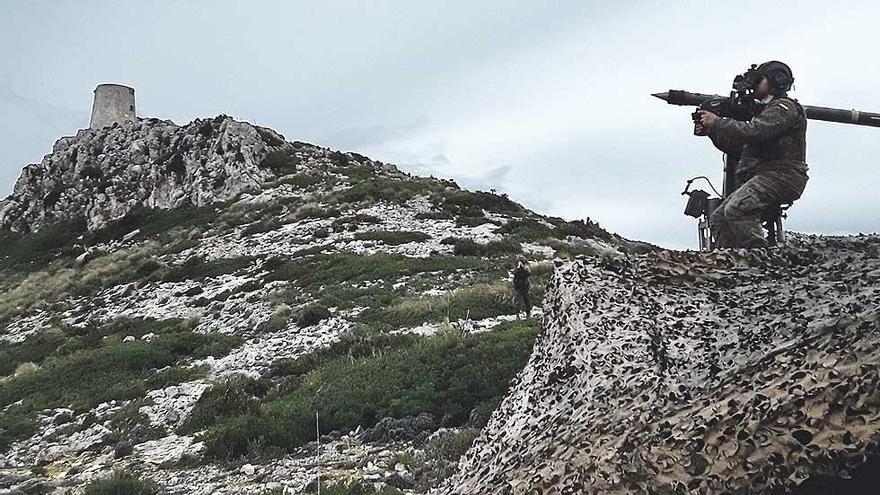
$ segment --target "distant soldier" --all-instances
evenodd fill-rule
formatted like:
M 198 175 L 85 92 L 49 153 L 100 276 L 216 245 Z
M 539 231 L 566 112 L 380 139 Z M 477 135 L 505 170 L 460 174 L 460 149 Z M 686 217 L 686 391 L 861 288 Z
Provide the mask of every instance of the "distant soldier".
M 762 64 L 756 69 L 763 77 L 755 90 L 754 97 L 765 104 L 764 110 L 747 123 L 728 118 L 723 118 L 707 111 L 700 111 L 700 133 L 709 136 L 717 148 L 727 153 L 742 154 L 736 169 L 738 182 L 743 184 L 727 197 L 712 214 L 709 223 L 719 247 L 738 248 L 764 247 L 766 243 L 760 221 L 768 210 L 800 198 L 808 179 L 805 158 L 806 115 L 800 104 L 786 95 L 794 80 L 790 68 L 784 63 L 773 61 Z
M 515 303 L 517 310 L 517 318 L 519 318 L 520 307 L 524 307 L 526 318 L 530 317 L 531 311 L 531 305 L 529 293 L 530 287 L 530 283 L 529 278 L 531 274 L 525 260 L 521 258 L 517 260 L 517 265 L 513 273 L 513 285 L 515 296 Z

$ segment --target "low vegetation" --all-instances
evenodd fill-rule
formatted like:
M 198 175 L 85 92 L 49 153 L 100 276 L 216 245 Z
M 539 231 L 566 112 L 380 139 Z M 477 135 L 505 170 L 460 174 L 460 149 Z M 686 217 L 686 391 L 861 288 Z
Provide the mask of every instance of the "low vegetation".
M 423 242 L 429 240 L 431 236 L 421 232 L 399 231 L 371 231 L 367 232 L 362 232 L 355 235 L 355 239 L 369 241 L 379 241 L 387 245 L 395 246 L 412 242 Z
M 239 340 L 235 337 L 217 334 L 203 334 L 192 332 L 190 322 L 178 320 L 145 322 L 141 320 L 129 320 L 123 323 L 88 327 L 75 334 L 75 329 L 68 329 L 66 340 L 50 351 L 51 346 L 42 348 L 41 365 L 33 368 L 29 372 L 17 374 L 0 381 L 0 409 L 9 406 L 0 419 L 0 448 L 19 438 L 30 435 L 36 427 L 34 422 L 36 413 L 44 409 L 59 407 L 71 407 L 78 411 L 87 411 L 99 404 L 111 400 L 126 400 L 141 397 L 149 390 L 197 378 L 205 372 L 201 369 L 181 366 L 183 359 L 225 355 Z M 157 335 L 149 341 L 137 338 L 151 332 Z M 122 342 L 129 335 L 136 337 L 134 341 Z
M 319 493 L 323 495 L 399 495 L 403 493 L 399 490 L 391 487 L 375 488 L 372 483 L 359 480 L 350 480 L 348 481 L 337 481 L 321 486 L 320 493 L 317 488 L 317 484 L 308 487 L 299 493 L 302 495 L 310 495 Z
M 522 253 L 522 245 L 517 241 L 510 238 L 505 238 L 494 240 L 484 244 L 480 243 L 468 238 L 463 238 L 451 237 L 443 240 L 441 243 L 453 246 L 453 251 L 456 256 L 473 256 L 496 257 L 516 255 Z
M 387 328 L 396 328 L 413 326 L 428 322 L 453 321 L 464 319 L 477 320 L 505 314 L 515 314 L 517 310 L 510 284 L 505 282 L 497 282 L 490 284 L 482 284 L 461 288 L 442 296 L 428 296 L 401 300 L 387 307 L 371 309 L 364 317 L 363 321 L 376 326 Z
M 132 474 L 125 471 L 118 471 L 107 477 L 94 480 L 87 484 L 83 493 L 85 495 L 158 495 L 160 492 L 160 487 L 154 482 L 147 480 L 143 480 Z
M 488 267 L 488 263 L 481 259 L 446 256 L 431 256 L 423 258 L 416 258 L 386 253 L 378 253 L 370 255 L 360 255 L 349 253 L 338 252 L 329 254 L 322 254 L 280 262 L 267 277 L 268 280 L 286 280 L 295 282 L 304 289 L 318 289 L 326 285 L 344 282 L 348 284 L 373 280 L 390 280 L 426 272 L 454 272 L 459 270 L 480 269 Z
M 258 412 L 249 412 L 227 418 L 208 428 L 202 437 L 206 442 L 206 456 L 217 459 L 232 459 L 269 453 L 277 454 L 294 448 L 314 439 L 314 416 L 319 415 L 322 433 L 345 431 L 359 426 L 371 426 L 383 417 L 401 417 L 429 412 L 440 418 L 443 426 L 465 425 L 473 408 L 504 396 L 511 380 L 524 367 L 536 335 L 536 322 L 509 322 L 495 331 L 474 335 L 442 334 L 408 343 L 404 340 L 393 343 L 403 345 L 368 357 L 355 358 L 339 357 L 320 362 L 317 367 L 305 366 L 291 371 L 304 373 L 287 375 L 284 384 L 269 392 L 262 400 Z

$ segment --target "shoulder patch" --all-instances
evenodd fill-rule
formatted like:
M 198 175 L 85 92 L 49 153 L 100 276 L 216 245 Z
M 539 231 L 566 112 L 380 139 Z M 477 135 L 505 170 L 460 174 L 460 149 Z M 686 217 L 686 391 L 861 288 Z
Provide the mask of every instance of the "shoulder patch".
M 790 110 L 790 109 L 789 105 L 782 101 L 781 100 L 778 104 L 778 105 L 786 110 Z

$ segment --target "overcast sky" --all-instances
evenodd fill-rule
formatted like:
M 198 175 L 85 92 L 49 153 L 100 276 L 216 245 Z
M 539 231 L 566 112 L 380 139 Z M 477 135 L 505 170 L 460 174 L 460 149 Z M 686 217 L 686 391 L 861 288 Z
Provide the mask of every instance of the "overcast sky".
M 679 194 L 687 177 L 705 174 L 721 179 L 720 156 L 707 140 L 691 136 L 690 108 L 669 106 L 649 95 L 671 88 L 720 93 L 728 91 L 732 76 L 751 64 L 777 58 L 791 64 L 796 78 L 795 96 L 805 103 L 880 112 L 880 64 L 876 63 L 878 2 L 750 2 L 426 1 L 154 1 L 4 1 L 0 9 L 0 191 L 7 195 L 24 164 L 38 162 L 57 138 L 87 126 L 94 86 L 111 81 L 135 87 L 139 115 L 172 119 L 179 124 L 222 113 L 276 129 L 288 138 L 359 153 L 395 164 L 412 173 L 453 178 L 468 188 L 501 190 L 536 211 L 572 219 L 588 217 L 625 236 L 671 247 L 695 247 L 694 223 L 682 214 L 684 200 Z M 807 135 L 811 181 L 791 213 L 787 228 L 808 232 L 849 233 L 880 231 L 877 188 L 880 183 L 880 129 L 812 122 Z

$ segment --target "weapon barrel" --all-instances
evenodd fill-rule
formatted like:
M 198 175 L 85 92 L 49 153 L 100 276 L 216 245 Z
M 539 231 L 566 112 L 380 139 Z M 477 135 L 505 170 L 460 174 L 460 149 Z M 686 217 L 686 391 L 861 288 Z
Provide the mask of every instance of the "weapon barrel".
M 855 110 L 848 110 L 804 105 L 804 109 L 808 119 L 867 126 L 880 127 L 880 113 L 862 112 Z M 670 90 L 666 92 L 652 95 L 663 100 L 669 104 L 687 106 L 698 106 L 709 99 L 724 98 L 719 95 L 693 93 L 681 90 Z

